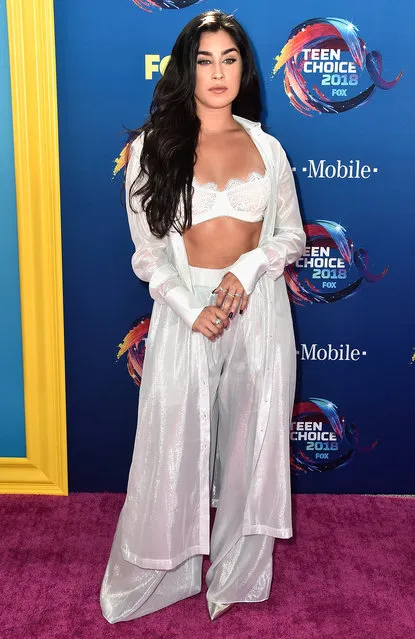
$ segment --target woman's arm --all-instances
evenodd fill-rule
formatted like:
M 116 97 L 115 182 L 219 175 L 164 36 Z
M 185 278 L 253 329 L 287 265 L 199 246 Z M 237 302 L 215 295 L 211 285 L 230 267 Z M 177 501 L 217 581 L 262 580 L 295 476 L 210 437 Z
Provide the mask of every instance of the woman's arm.
M 126 205 L 131 236 L 135 246 L 135 250 L 131 261 L 133 270 L 138 278 L 149 283 L 149 291 L 152 298 L 160 304 L 168 304 L 191 330 L 194 322 L 204 308 L 194 294 L 185 287 L 176 269 L 168 259 L 166 238 L 160 239 L 151 234 L 144 210 L 141 208 L 139 197 L 135 197 L 133 203 L 136 213 L 131 208 L 129 198 L 130 188 L 140 171 L 140 157 L 143 141 L 143 133 L 131 145 L 130 155 L 127 166 L 125 183 L 126 195 Z
M 286 266 L 296 261 L 304 253 L 306 238 L 299 210 L 298 202 L 292 170 L 283 149 L 276 139 L 272 138 L 274 143 L 278 145 L 280 153 L 278 182 L 276 224 L 273 237 L 263 239 L 257 248 L 241 255 L 237 261 L 228 270 L 240 280 L 247 294 L 251 293 L 257 281 L 264 273 L 275 280 L 282 275 Z

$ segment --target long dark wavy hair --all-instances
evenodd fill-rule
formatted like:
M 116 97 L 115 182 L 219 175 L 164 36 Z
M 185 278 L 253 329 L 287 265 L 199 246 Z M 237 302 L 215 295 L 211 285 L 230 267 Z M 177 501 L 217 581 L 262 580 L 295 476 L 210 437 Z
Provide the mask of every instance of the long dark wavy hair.
M 130 131 L 131 139 L 144 132 L 144 139 L 140 162 L 142 170 L 131 185 L 128 196 L 132 210 L 137 212 L 133 205 L 133 198 L 139 196 L 152 234 L 162 239 L 172 227 L 181 234 L 192 224 L 193 168 L 196 162 L 196 149 L 201 124 L 196 112 L 196 102 L 194 96 L 197 54 L 201 35 L 205 31 L 214 32 L 223 29 L 232 37 L 240 52 L 242 60 L 242 73 L 239 93 L 232 104 L 232 113 L 255 121 L 259 121 L 262 108 L 258 75 L 250 43 L 244 30 L 234 17 L 217 10 L 211 10 L 196 16 L 183 28 L 173 47 L 170 60 L 163 75 L 156 85 L 147 121 L 138 129 Z M 181 197 L 183 202 L 182 213 L 179 221 L 177 213 Z M 147 176 L 145 183 L 139 186 L 142 175 Z

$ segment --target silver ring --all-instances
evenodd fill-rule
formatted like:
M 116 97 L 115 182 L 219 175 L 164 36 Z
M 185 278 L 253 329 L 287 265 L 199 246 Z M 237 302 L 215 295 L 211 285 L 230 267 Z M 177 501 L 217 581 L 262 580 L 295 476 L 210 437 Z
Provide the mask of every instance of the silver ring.
M 235 296 L 235 295 L 228 292 L 225 294 L 228 296 L 230 296 L 234 298 Z
M 219 290 L 223 292 L 227 293 L 227 290 L 222 287 L 219 287 L 218 291 Z
M 242 294 L 238 293 L 235 293 L 234 296 L 242 297 Z
M 220 318 L 216 318 L 215 323 L 215 325 L 218 325 L 222 323 L 222 320 Z

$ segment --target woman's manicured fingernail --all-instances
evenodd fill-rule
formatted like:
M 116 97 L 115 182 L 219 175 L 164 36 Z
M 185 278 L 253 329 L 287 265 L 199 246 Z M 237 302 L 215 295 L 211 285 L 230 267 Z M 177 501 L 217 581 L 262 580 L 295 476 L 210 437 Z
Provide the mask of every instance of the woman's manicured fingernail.
M 245 311 L 241 310 L 239 312 L 240 314 L 244 314 L 242 313 Z
M 233 312 L 232 312 L 231 313 L 230 312 L 228 316 L 231 320 L 233 316 Z
M 216 289 L 212 291 L 212 294 L 215 293 Z

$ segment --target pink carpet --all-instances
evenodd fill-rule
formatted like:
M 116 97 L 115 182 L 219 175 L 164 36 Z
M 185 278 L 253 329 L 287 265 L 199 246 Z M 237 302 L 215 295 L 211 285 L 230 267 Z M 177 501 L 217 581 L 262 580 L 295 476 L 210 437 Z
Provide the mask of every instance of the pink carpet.
M 200 594 L 138 620 L 111 625 L 100 616 L 99 589 L 124 496 L 119 494 L 97 494 L 75 493 L 68 497 L 0 495 L 1 534 L 0 593 L 0 639 L 113 639 L 205 638 L 273 639 L 412 639 L 415 635 L 415 606 L 414 593 L 415 499 L 388 496 L 328 495 L 293 495 L 295 535 L 292 540 L 277 540 L 275 546 L 274 577 L 270 600 L 257 604 L 236 604 L 230 612 L 213 622 L 209 619 L 205 601 L 205 586 Z M 204 563 L 204 574 L 209 566 L 207 557 Z

